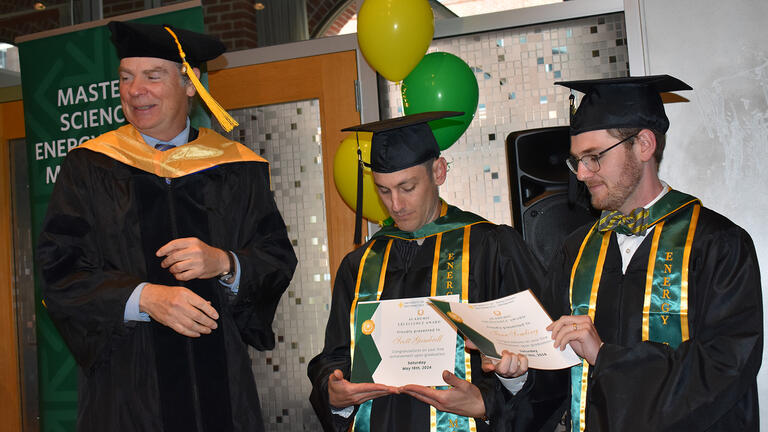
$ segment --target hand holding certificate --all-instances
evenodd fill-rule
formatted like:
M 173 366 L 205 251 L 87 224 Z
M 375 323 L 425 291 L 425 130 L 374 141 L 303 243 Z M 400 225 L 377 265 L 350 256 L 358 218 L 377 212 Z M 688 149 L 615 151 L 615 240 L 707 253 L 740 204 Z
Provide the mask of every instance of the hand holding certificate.
M 447 301 L 435 298 L 429 300 L 439 310 L 445 319 L 450 322 L 487 357 L 502 358 L 500 352 L 505 351 L 526 355 L 529 367 L 536 369 L 563 369 L 581 362 L 569 345 L 562 351 L 554 347 L 550 334 L 546 328 L 552 321 L 529 289 L 500 299 L 481 303 L 470 304 Z

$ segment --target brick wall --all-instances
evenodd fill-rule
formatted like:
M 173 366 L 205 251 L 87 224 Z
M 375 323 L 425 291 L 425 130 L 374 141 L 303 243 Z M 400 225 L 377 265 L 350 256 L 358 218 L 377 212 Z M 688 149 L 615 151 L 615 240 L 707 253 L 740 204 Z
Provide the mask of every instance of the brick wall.
M 19 36 L 35 33 L 60 27 L 67 24 L 61 22 L 62 18 L 61 9 L 55 6 L 62 5 L 68 9 L 69 0 L 48 0 L 44 2 L 48 7 L 46 10 L 40 11 L 34 9 L 34 5 L 35 1 L 31 0 L 20 1 L 16 0 L 0 0 L 0 42 L 14 43 L 15 39 Z
M 203 0 L 202 4 L 205 28 L 207 33 L 219 37 L 225 45 L 228 51 L 242 50 L 257 47 L 256 29 L 254 19 L 253 1 L 247 0 Z M 105 18 L 143 10 L 144 6 L 144 0 L 103 0 L 103 13 Z M 162 5 L 169 5 L 180 1 L 164 1 Z
M 342 28 L 346 25 L 349 20 L 355 16 L 357 12 L 357 8 L 355 4 L 351 3 L 336 17 L 332 24 L 328 27 L 323 36 L 329 36 L 338 35 Z
M 220 38 L 227 47 L 227 51 L 243 50 L 257 47 L 257 34 L 255 20 L 255 11 L 252 0 L 205 0 L 203 4 L 204 19 L 207 32 Z
M 12 1 L 8 0 L 0 0 L 0 14 L 4 14 L 13 12 L 17 11 L 18 7 L 17 2 Z
M 353 10 L 352 14 L 354 14 L 355 2 L 352 0 L 307 0 L 307 10 L 308 28 L 310 37 L 324 36 L 320 33 L 327 22 L 335 16 L 341 8 L 347 8 L 351 7 Z
M 254 0 L 202 0 L 206 32 L 221 38 L 229 52 L 257 47 L 257 30 L 254 17 L 256 12 L 253 7 Z M 13 42 L 19 36 L 59 27 L 69 23 L 61 23 L 59 13 L 52 5 L 68 3 L 68 0 L 49 0 L 45 3 L 50 7 L 44 11 L 33 11 L 31 5 L 35 2 L 29 1 L 22 5 L 19 1 L 0 0 L 0 14 L 13 14 L 7 18 L 0 17 L 0 41 Z M 309 33 L 311 37 L 318 37 L 338 34 L 339 29 L 356 13 L 354 0 L 306 0 Z M 144 0 L 103 0 L 103 17 L 107 18 L 144 10 Z M 167 0 L 162 5 L 177 3 L 182 0 Z M 327 22 L 335 18 L 334 23 L 328 28 Z M 29 13 L 18 14 L 22 10 L 29 10 Z
M 49 9 L 42 11 L 34 11 L 23 14 L 15 14 L 7 18 L 0 18 L 0 41 L 11 43 L 15 43 L 15 39 L 19 36 L 35 33 L 60 27 L 60 17 L 58 9 Z
M 5 14 L 23 12 L 33 12 L 34 8 L 35 0 L 0 0 L 0 14 Z M 65 4 L 68 6 L 70 0 L 45 0 L 44 3 L 49 7 Z
M 141 11 L 144 7 L 144 0 L 103 0 L 102 5 L 103 18 L 108 18 L 128 13 Z

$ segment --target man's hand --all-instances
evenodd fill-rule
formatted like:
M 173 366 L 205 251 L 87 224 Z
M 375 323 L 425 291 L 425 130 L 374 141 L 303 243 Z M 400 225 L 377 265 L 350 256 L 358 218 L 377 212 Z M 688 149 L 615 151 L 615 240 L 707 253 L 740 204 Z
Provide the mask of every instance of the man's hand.
M 177 280 L 186 281 L 198 278 L 203 279 L 212 278 L 229 270 L 229 259 L 226 252 L 220 249 L 212 247 L 197 238 L 182 238 L 173 240 L 164 245 L 156 252 L 156 256 L 165 258 L 160 265 L 164 268 L 168 268 Z
M 433 406 L 440 411 L 449 412 L 468 417 L 482 418 L 485 414 L 485 406 L 479 389 L 471 383 L 457 377 L 452 373 L 446 370 L 442 372 L 444 381 L 453 388 L 445 390 L 438 390 L 428 387 L 412 384 L 400 387 L 400 392 L 407 394 L 423 402 Z
M 570 344 L 575 353 L 587 361 L 590 365 L 594 365 L 599 351 L 603 343 L 590 317 L 586 315 L 569 315 L 562 317 L 548 326 L 546 330 L 553 332 L 551 336 L 554 341 L 555 339 L 554 347 L 564 350 L 566 345 Z
M 361 404 L 369 400 L 388 395 L 398 393 L 398 389 L 393 387 L 382 384 L 370 383 L 352 383 L 345 379 L 341 370 L 335 369 L 329 376 L 328 383 L 329 401 L 332 406 L 339 409 Z
M 482 365 L 482 370 L 488 373 L 493 372 L 505 378 L 516 378 L 526 373 L 528 369 L 528 361 L 526 356 L 522 354 L 514 354 L 504 349 L 501 359 L 490 358 L 481 353 Z M 466 348 L 472 350 L 479 350 L 468 338 L 465 342 Z
M 215 320 L 219 318 L 217 311 L 213 308 L 209 302 L 186 288 L 178 286 L 168 286 L 153 284 L 146 284 L 143 289 L 139 301 L 139 307 L 140 311 L 148 313 L 153 319 L 181 334 L 190 337 L 198 337 L 202 334 L 209 334 L 218 327 Z

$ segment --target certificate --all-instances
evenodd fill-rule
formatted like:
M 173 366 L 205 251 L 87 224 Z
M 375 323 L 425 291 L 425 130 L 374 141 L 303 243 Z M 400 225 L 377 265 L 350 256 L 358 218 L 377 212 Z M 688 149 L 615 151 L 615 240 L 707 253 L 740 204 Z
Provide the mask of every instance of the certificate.
M 455 329 L 439 315 L 426 298 L 410 298 L 358 303 L 356 310 L 354 329 L 355 335 L 352 361 L 351 382 L 358 383 L 372 382 L 395 386 L 410 384 L 433 386 L 446 385 L 441 374 L 445 370 L 453 371 L 455 366 L 457 334 Z M 458 295 L 436 297 L 443 301 L 459 301 Z
M 473 304 L 461 303 L 434 298 L 430 300 L 448 322 L 452 323 L 466 338 L 473 342 L 484 355 L 495 358 L 501 358 L 501 351 L 506 351 L 527 355 L 529 367 L 535 369 L 563 369 L 582 362 L 569 345 L 562 351 L 558 348 L 554 348 L 551 333 L 545 328 L 553 322 L 529 289 L 497 300 Z

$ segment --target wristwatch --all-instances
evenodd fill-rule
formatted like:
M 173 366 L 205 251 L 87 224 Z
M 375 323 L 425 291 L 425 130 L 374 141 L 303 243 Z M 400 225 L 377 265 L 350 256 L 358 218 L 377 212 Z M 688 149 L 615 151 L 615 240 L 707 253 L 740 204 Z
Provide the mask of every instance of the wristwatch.
M 225 284 L 229 284 L 233 282 L 235 275 L 236 266 L 234 256 L 232 252 L 226 251 L 227 256 L 229 261 L 229 269 L 218 276 L 220 281 Z

